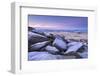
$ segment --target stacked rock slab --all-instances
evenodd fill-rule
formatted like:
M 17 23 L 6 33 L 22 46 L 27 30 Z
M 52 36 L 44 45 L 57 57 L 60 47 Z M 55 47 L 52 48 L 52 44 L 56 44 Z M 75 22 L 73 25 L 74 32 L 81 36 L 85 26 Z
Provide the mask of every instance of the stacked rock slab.
M 47 45 L 48 45 L 49 41 L 45 41 L 43 42 L 39 42 L 32 45 L 31 45 L 30 49 L 31 47 L 31 51 L 39 51 L 39 50 Z
M 45 36 L 32 32 L 28 32 L 28 42 L 32 44 L 45 41 L 46 41 L 50 40 Z
M 77 52 L 77 50 L 81 48 L 83 45 L 82 43 L 78 42 L 73 42 L 68 44 L 68 48 L 65 53 L 66 54 L 72 52 Z
M 52 45 L 59 49 L 61 52 L 66 50 L 67 48 L 67 44 L 63 39 L 62 37 L 58 36 L 56 36 L 54 41 L 53 41 Z

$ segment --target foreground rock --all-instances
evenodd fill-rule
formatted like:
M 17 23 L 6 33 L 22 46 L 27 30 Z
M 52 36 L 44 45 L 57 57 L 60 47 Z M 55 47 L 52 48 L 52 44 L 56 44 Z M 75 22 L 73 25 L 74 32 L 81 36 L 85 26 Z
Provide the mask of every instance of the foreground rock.
M 50 54 L 47 52 L 29 52 L 28 56 L 28 60 L 55 60 L 56 58 L 54 55 Z
M 79 42 L 73 42 L 68 44 L 68 48 L 64 54 L 67 54 L 71 52 L 77 52 L 79 48 L 80 49 L 83 45 L 83 44 Z
M 56 47 L 48 45 L 48 46 L 45 47 L 45 50 L 52 54 L 56 54 L 60 52 Z
M 47 52 L 29 52 L 28 55 L 28 59 L 29 61 L 36 60 L 50 60 L 63 59 L 75 59 L 75 56 L 69 56 L 57 55 L 53 55 Z
M 65 51 L 67 48 L 67 44 L 63 39 L 62 37 L 58 36 L 56 36 L 55 40 L 54 40 L 52 45 L 59 49 L 61 51 Z
M 33 51 L 40 51 L 43 47 L 47 46 L 50 42 L 51 41 L 45 41 L 43 42 L 36 43 L 32 45 L 31 44 L 30 50 Z
M 28 42 L 30 45 L 38 42 L 48 41 L 49 39 L 45 36 L 35 33 L 31 32 L 28 32 Z

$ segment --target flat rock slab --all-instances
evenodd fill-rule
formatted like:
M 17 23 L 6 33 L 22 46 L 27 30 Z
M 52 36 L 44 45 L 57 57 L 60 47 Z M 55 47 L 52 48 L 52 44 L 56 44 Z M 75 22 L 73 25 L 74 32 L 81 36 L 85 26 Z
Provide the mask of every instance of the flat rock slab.
M 76 43 L 70 43 L 70 45 L 68 49 L 66 50 L 65 54 L 72 52 L 77 52 L 79 48 L 80 49 L 83 45 L 83 44 L 79 42 L 74 42 Z
M 45 33 L 39 30 L 34 29 L 32 30 L 31 31 L 31 32 L 36 33 L 41 35 L 45 35 L 43 34 Z
M 56 58 L 54 55 L 50 54 L 47 52 L 29 52 L 28 55 L 28 59 L 29 61 L 34 60 L 55 60 Z
M 28 32 L 28 42 L 32 44 L 39 42 L 48 41 L 49 39 L 45 36 L 35 33 L 31 32 Z
M 46 41 L 42 42 L 39 42 L 32 45 L 31 46 L 30 48 L 33 52 L 35 50 L 36 51 L 37 50 L 38 51 L 42 48 L 46 46 L 49 42 L 50 41 Z
M 67 48 L 67 43 L 59 36 L 57 37 L 56 37 L 53 43 L 53 47 L 54 46 L 60 50 L 66 50 Z

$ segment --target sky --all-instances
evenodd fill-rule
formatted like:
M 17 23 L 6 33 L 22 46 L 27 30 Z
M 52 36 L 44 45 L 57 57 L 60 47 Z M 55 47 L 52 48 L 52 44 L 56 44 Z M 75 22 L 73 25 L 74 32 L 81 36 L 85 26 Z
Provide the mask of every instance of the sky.
M 84 17 L 72 16 L 53 16 L 39 15 L 28 15 L 28 26 L 40 29 L 45 29 L 60 30 L 87 30 L 88 26 L 88 17 Z

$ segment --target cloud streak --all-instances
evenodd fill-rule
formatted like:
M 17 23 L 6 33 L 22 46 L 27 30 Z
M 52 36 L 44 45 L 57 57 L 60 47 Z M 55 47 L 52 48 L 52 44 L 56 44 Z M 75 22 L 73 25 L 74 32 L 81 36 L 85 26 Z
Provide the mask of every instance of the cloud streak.
M 29 23 L 28 21 L 28 26 L 35 27 L 33 28 L 47 29 L 60 29 L 58 30 L 62 29 L 60 30 L 64 29 L 62 30 L 75 29 L 83 29 L 87 30 L 88 24 L 88 18 L 86 17 L 81 17 L 67 16 L 50 16 L 36 15 L 29 15 L 28 18 Z

